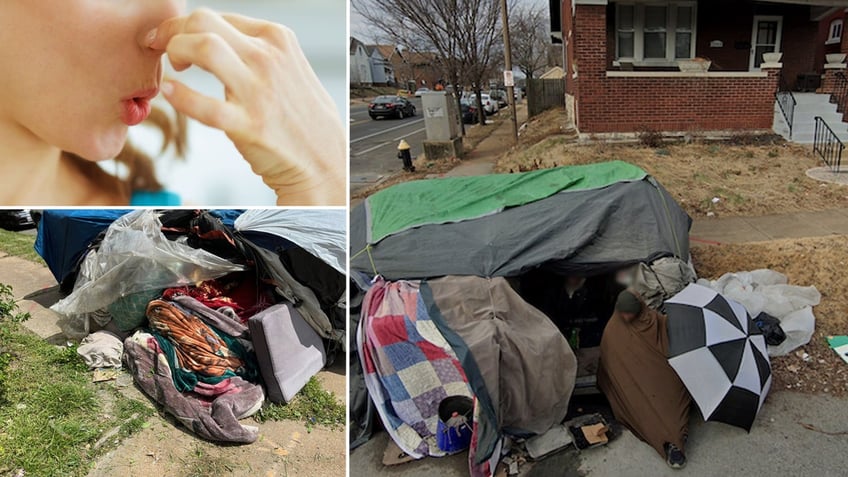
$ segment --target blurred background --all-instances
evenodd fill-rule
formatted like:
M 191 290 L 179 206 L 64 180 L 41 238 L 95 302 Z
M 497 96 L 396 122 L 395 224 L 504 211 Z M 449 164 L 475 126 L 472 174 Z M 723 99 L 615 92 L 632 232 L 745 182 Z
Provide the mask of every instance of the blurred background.
M 253 172 L 223 132 L 205 126 L 189 119 L 188 134 L 188 153 L 185 161 L 173 161 L 170 152 L 156 161 L 157 173 L 167 189 L 180 195 L 184 205 L 223 206 L 276 205 L 276 195 Z M 218 11 L 234 12 L 283 24 L 295 31 L 301 46 L 324 87 L 329 91 L 345 124 L 347 95 L 346 72 L 347 39 L 346 32 L 346 0 L 187 0 L 189 11 L 202 6 Z M 212 75 L 196 67 L 178 73 L 173 71 L 166 59 L 165 66 L 166 74 L 209 96 L 223 98 L 223 85 Z M 130 141 L 157 158 L 162 136 L 154 129 L 141 125 L 130 129 Z M 160 96 L 153 103 L 173 111 Z M 107 162 L 103 167 L 114 172 L 114 165 Z

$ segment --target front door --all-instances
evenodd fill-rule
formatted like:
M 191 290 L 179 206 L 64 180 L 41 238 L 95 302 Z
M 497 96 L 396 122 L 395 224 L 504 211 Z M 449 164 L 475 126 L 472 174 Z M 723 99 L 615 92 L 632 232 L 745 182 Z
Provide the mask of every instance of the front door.
M 781 47 L 782 27 L 782 16 L 754 16 L 749 67 L 751 71 L 758 71 L 763 61 L 763 53 L 779 52 Z

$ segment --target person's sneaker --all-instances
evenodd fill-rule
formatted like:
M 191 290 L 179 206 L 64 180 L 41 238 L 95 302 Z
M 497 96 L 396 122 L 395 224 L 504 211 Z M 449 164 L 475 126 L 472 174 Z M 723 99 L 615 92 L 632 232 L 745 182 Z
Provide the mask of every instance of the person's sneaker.
M 663 445 L 666 455 L 666 461 L 668 465 L 672 468 L 677 469 L 682 469 L 686 464 L 686 458 L 682 450 L 673 444 L 667 443 Z

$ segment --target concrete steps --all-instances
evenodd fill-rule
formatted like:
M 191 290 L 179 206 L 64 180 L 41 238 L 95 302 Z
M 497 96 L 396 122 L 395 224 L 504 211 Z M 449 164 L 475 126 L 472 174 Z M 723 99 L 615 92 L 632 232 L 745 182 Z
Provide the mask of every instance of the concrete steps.
M 788 140 L 798 143 L 810 144 L 814 141 L 815 123 L 814 117 L 820 116 L 834 132 L 843 143 L 848 143 L 848 124 L 842 121 L 842 114 L 837 112 L 836 105 L 829 102 L 830 95 L 810 93 L 794 93 L 797 104 L 794 113 L 794 123 L 791 140 L 789 136 L 789 130 L 778 105 L 774 104 L 774 131 Z

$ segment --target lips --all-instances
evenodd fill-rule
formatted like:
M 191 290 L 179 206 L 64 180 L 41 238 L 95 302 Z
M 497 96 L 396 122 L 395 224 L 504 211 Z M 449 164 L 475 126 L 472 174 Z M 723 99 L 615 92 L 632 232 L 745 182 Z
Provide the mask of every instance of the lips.
M 148 88 L 150 89 L 139 90 L 126 97 L 122 101 L 123 110 L 121 117 L 122 121 L 129 126 L 133 126 L 138 124 L 145 120 L 149 115 L 151 111 L 151 106 L 150 102 L 158 93 L 158 88 Z

